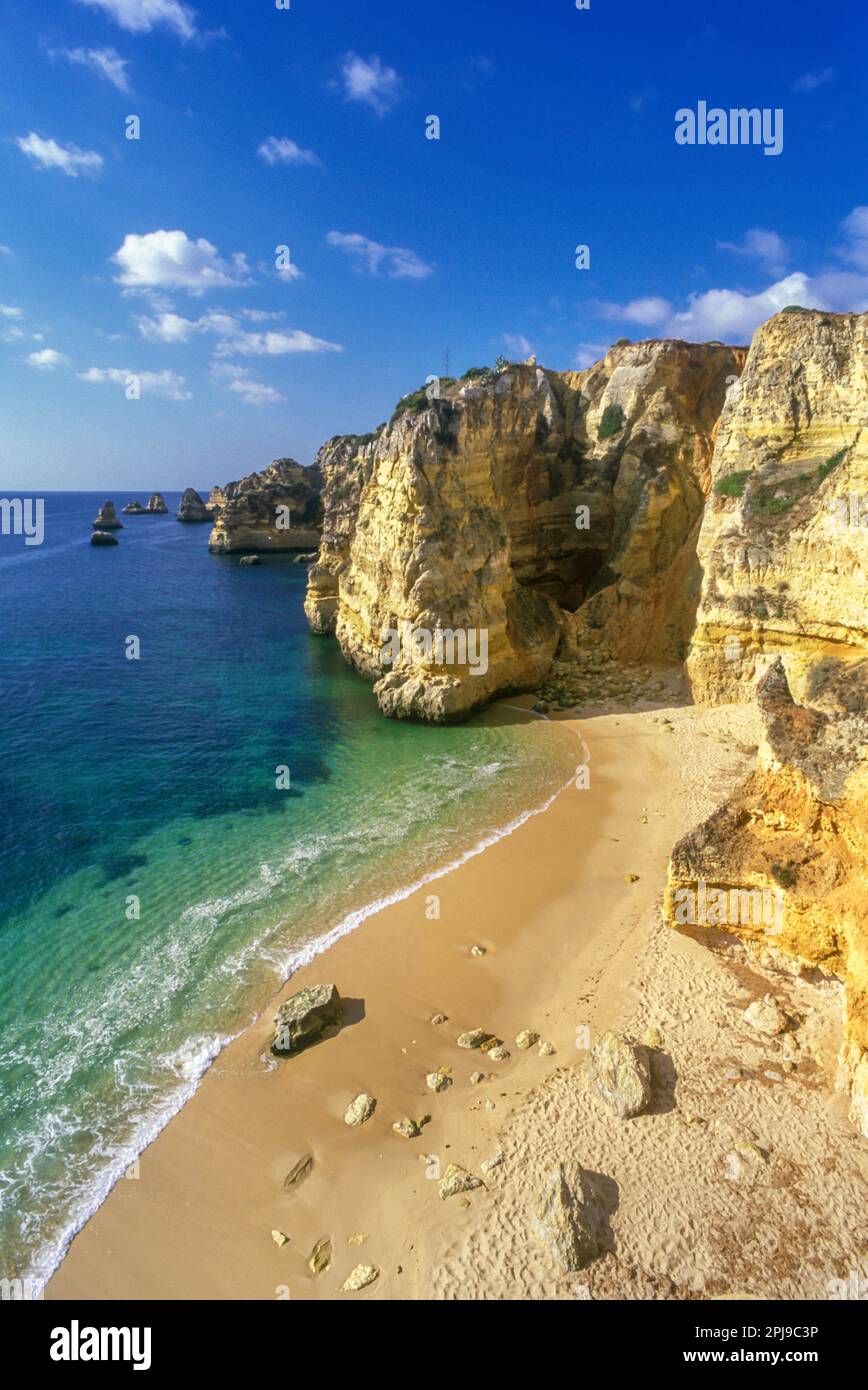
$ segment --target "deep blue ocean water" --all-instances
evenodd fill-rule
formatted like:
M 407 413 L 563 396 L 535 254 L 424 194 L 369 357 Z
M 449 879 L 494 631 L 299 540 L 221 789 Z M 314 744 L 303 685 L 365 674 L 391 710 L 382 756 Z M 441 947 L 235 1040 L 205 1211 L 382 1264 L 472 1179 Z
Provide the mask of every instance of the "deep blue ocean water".
M 382 719 L 367 684 L 347 669 L 333 640 L 310 636 L 302 611 L 307 570 L 278 555 L 250 568 L 206 550 L 209 528 L 175 521 L 179 494 L 166 493 L 169 516 L 125 517 L 117 548 L 90 547 L 91 524 L 102 494 L 46 494 L 45 539 L 40 547 L 0 534 L 0 1088 L 0 1278 L 48 1277 L 75 1231 L 146 1144 L 192 1092 L 210 1061 L 325 935 L 351 928 L 368 908 L 471 851 L 562 786 L 575 762 L 574 751 L 541 721 L 506 727 L 482 718 L 447 730 Z M 277 788 L 277 768 L 289 767 L 289 789 Z M 127 659 L 131 636 L 139 640 L 140 660 Z M 133 495 L 114 493 L 118 511 Z

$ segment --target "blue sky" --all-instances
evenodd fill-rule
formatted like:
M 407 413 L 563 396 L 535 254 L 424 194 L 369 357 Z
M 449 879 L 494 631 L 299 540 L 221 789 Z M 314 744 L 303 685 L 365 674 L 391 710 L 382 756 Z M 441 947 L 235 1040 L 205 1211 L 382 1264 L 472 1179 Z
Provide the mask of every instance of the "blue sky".
M 288 454 L 306 463 L 331 434 L 373 429 L 401 396 L 450 362 L 450 372 L 532 352 L 548 367 L 586 366 L 618 337 L 676 336 L 746 342 L 757 324 L 788 302 L 859 311 L 868 308 L 868 189 L 864 176 L 867 16 L 852 0 L 828 0 L 822 5 L 736 0 L 724 7 L 594 0 L 585 12 L 570 1 L 443 0 L 432 7 L 394 0 L 294 0 L 282 11 L 270 0 L 0 0 L 0 486 L 8 488 L 210 488 Z M 783 109 L 784 150 L 768 157 L 759 146 L 676 145 L 675 111 L 709 104 Z M 590 247 L 590 270 L 574 266 L 579 243 Z M 290 270 L 274 268 L 278 246 L 290 247 Z M 441 118 L 440 140 L 425 139 L 429 115 Z M 141 139 L 124 136 L 130 115 L 140 118 Z M 129 373 L 138 377 L 140 399 L 126 398 Z

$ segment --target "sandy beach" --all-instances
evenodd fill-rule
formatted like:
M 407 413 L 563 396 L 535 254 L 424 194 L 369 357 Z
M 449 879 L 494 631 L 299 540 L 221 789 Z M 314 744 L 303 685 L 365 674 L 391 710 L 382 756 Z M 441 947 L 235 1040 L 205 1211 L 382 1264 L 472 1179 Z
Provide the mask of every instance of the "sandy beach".
M 196 1093 L 77 1236 L 45 1295 L 57 1299 L 320 1299 L 707 1298 L 735 1292 L 774 1297 L 829 1298 L 828 1281 L 848 1278 L 864 1248 L 865 1148 L 846 1121 L 846 1101 L 832 1089 L 840 989 L 752 967 L 734 947 L 728 956 L 662 926 L 659 910 L 670 851 L 677 838 L 718 804 L 754 762 L 756 713 L 745 706 L 607 712 L 564 722 L 583 736 L 591 753 L 589 789 L 566 788 L 546 810 L 460 867 L 375 915 L 296 975 L 255 1024 L 222 1053 Z M 582 1273 L 563 1275 L 531 1232 L 528 1215 L 536 1175 L 557 1157 L 574 1159 L 596 1176 L 607 1214 L 603 1254 Z M 588 1046 L 607 1028 L 623 1029 L 652 1045 L 654 1097 L 647 1114 L 619 1121 L 588 1088 L 583 1070 Z M 334 981 L 347 1004 L 341 1031 L 296 1057 L 274 1063 L 267 1056 L 276 1004 L 307 984 Z M 780 1040 L 758 1037 L 744 1024 L 743 1009 L 770 990 L 800 1022 L 798 1062 L 784 1065 Z M 481 1162 L 502 1154 L 477 1191 L 440 1201 L 435 1176 L 452 1161 L 481 1176 Z M 456 1046 L 457 1035 L 479 1026 L 502 1038 L 510 1056 L 499 1063 Z M 376 1097 L 376 1113 L 358 1129 L 343 1123 L 344 1110 L 360 1091 Z M 375 1265 L 379 1277 L 360 1293 L 340 1290 L 357 1264 Z M 556 1049 L 550 1056 L 514 1045 L 522 1029 L 531 1029 Z M 316 1276 L 307 1264 L 316 1243 L 331 1240 L 331 1265 Z M 393 1133 L 394 1120 L 431 1116 L 414 1140 Z M 288 1191 L 284 1177 L 307 1155 L 314 1160 L 309 1176 Z M 450 1086 L 435 1095 L 426 1085 L 426 1073 L 449 1067 Z

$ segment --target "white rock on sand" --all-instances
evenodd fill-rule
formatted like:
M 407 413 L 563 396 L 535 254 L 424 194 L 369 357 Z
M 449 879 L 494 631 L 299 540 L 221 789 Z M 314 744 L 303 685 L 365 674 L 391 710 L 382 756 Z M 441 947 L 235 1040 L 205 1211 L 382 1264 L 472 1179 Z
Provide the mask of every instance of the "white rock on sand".
M 377 1101 L 371 1096 L 365 1093 L 360 1093 L 348 1106 L 344 1115 L 344 1120 L 347 1125 L 354 1126 L 360 1126 L 370 1119 L 376 1108 Z

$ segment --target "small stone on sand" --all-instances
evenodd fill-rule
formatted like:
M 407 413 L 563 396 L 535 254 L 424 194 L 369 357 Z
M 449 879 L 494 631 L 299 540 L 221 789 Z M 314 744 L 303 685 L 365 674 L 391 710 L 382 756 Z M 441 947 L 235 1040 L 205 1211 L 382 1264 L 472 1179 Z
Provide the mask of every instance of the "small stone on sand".
M 342 1292 L 358 1291 L 372 1283 L 378 1278 L 379 1272 L 375 1266 L 359 1264 L 350 1274 L 342 1286 Z
M 377 1103 L 375 1099 L 366 1093 L 361 1093 L 349 1105 L 344 1116 L 345 1124 L 352 1126 L 359 1126 L 363 1124 L 373 1115 Z

